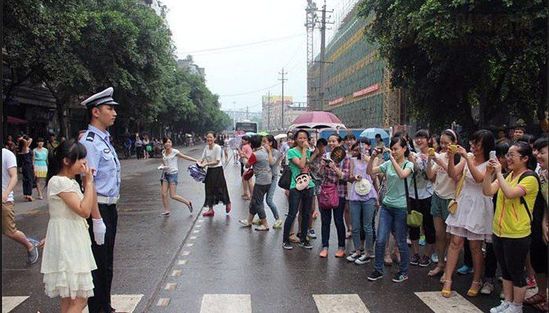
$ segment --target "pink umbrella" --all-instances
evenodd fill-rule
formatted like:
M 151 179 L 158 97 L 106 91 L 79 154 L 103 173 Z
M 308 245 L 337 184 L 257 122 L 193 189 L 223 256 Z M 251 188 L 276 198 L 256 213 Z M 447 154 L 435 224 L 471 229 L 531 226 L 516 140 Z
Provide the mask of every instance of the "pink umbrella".
M 296 118 L 293 122 L 293 125 L 289 128 L 345 128 L 344 124 L 341 121 L 337 116 L 330 112 L 320 111 L 309 111 L 303 113 Z

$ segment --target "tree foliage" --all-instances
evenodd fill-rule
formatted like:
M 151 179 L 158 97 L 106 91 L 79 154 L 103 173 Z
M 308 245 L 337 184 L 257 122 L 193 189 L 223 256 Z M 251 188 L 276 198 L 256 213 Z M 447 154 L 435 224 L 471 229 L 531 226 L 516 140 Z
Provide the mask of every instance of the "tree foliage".
M 128 123 L 126 127 L 142 130 L 159 123 L 173 129 L 201 131 L 208 129 L 223 129 L 227 124 L 228 117 L 220 112 L 217 98 L 207 88 L 204 81 L 176 67 L 171 33 L 163 18 L 137 0 L 86 0 L 64 1 L 42 0 L 6 0 L 4 4 L 4 64 L 8 69 L 12 79 L 4 81 L 4 97 L 9 97 L 14 88 L 28 80 L 44 83 L 56 99 L 62 133 L 66 133 L 66 117 L 64 113 L 70 104 L 78 103 L 84 97 L 107 86 L 114 86 L 116 100 L 122 104 L 119 108 L 119 116 Z
M 544 0 L 523 1 L 519 0 L 503 0 L 499 1 L 477 0 L 408 0 L 404 1 L 380 0 L 362 0 L 358 15 L 371 21 L 366 32 L 368 39 L 378 42 L 381 56 L 385 58 L 392 72 L 392 86 L 405 88 L 412 112 L 420 124 L 436 128 L 447 127 L 453 120 L 470 129 L 506 122 L 511 114 L 531 122 L 535 117 L 534 111 L 541 117 L 547 108 L 547 8 Z

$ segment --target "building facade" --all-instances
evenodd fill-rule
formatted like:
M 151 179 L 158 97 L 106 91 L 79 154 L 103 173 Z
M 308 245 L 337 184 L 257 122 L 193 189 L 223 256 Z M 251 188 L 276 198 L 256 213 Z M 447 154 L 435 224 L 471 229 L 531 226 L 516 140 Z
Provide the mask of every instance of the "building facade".
M 282 112 L 282 96 L 269 96 L 262 96 L 262 124 L 265 129 L 271 131 L 279 131 L 286 130 L 301 113 L 307 110 L 306 102 L 294 102 L 292 96 L 284 96 L 284 112 Z
M 326 47 L 325 60 L 320 60 L 320 56 L 316 57 L 314 62 L 308 68 L 308 103 L 311 110 L 330 111 L 338 116 L 348 128 L 388 127 L 401 124 L 404 118 L 403 102 L 399 90 L 391 90 L 390 85 L 390 77 L 384 61 L 380 58 L 377 46 L 368 40 L 364 35 L 368 20 L 356 16 L 356 4 L 342 21 L 338 29 Z M 324 98 L 321 97 L 320 65 L 324 65 Z

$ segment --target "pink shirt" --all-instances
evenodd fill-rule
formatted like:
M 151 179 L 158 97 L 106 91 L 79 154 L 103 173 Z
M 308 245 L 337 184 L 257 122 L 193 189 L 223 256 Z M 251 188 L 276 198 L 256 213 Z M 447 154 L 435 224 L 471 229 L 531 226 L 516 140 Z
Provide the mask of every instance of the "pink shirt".
M 250 145 L 248 144 L 246 144 L 242 146 L 242 150 L 245 154 L 248 159 L 250 158 L 253 153 L 253 151 Z

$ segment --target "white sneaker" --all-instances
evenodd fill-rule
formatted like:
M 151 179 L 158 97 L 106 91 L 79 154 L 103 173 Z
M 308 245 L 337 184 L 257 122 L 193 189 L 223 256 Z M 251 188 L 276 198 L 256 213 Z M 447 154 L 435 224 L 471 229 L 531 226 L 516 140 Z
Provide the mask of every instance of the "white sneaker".
M 495 289 L 493 284 L 491 282 L 487 281 L 485 281 L 480 291 L 480 293 L 486 295 L 490 295 L 494 290 Z
M 490 309 L 490 313 L 500 313 L 507 309 L 510 305 L 510 303 L 504 300 L 505 301 L 501 301 L 500 305 L 497 306 Z
M 356 251 L 354 252 L 345 259 L 350 262 L 355 262 L 361 255 L 362 254 L 358 253 Z
M 356 259 L 354 263 L 358 265 L 361 265 L 369 263 L 371 259 L 368 254 L 365 253 L 357 259 Z
M 242 226 L 243 227 L 250 227 L 253 225 L 247 222 L 249 221 L 245 219 L 243 219 L 238 221 Z
M 277 219 L 273 225 L 273 229 L 278 229 L 282 228 L 283 222 L 281 219 L 278 219 L 278 221 Z
M 522 304 L 520 305 L 516 305 L 512 303 L 510 303 L 506 309 L 502 311 L 499 312 L 504 313 L 521 313 L 523 312 L 523 308 Z

